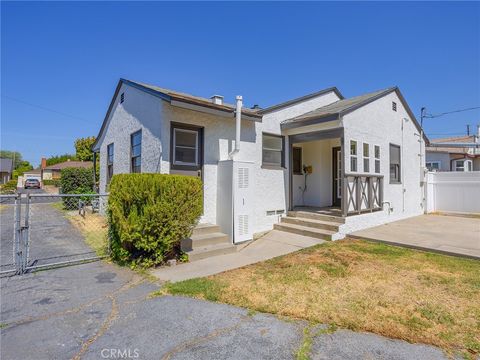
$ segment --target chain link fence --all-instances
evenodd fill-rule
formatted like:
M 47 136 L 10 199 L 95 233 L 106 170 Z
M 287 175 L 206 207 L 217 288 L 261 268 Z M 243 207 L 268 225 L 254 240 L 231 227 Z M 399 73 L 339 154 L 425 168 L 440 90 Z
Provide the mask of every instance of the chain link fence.
M 108 225 L 106 219 L 106 214 L 108 203 L 108 194 L 62 194 L 28 193 L 6 196 L 1 196 L 0 218 L 1 222 L 1 261 L 0 268 L 1 274 L 19 274 L 40 269 L 56 267 L 97 260 L 109 255 Z

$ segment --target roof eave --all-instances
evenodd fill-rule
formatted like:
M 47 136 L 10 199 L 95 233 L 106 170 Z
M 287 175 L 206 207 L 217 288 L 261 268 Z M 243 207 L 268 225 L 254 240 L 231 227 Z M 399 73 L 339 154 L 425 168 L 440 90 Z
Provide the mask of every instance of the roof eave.
M 262 115 L 276 110 L 296 104 L 301 102 L 330 92 L 334 92 L 341 100 L 345 98 L 338 89 L 337 87 L 331 87 L 326 89 L 321 90 L 314 93 L 308 94 L 301 97 L 286 101 L 279 104 L 274 105 L 261 110 L 257 113 L 262 114 Z

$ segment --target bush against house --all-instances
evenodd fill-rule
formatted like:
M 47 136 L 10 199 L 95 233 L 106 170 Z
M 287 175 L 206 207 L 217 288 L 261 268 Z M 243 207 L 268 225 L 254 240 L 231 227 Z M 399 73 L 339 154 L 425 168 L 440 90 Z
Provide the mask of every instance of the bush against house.
M 118 262 L 147 267 L 163 263 L 169 259 L 181 256 L 180 244 L 181 240 L 190 236 L 203 211 L 203 196 L 201 180 L 195 177 L 161 174 L 120 174 L 114 176 L 110 184 L 110 190 L 108 212 L 112 257 Z

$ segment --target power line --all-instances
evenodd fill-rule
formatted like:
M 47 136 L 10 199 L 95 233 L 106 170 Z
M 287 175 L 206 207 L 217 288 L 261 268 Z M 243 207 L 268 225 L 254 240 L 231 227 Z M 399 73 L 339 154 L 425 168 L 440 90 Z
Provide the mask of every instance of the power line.
M 46 107 L 39 105 L 27 102 L 26 101 L 15 98 L 8 96 L 2 95 L 4 98 L 20 103 L 33 107 L 39 108 L 40 109 L 58 114 L 64 116 L 88 122 L 88 120 L 74 115 L 69 114 L 59 111 Z
M 435 118 L 443 116 L 448 114 L 457 113 L 461 112 L 474 110 L 476 109 L 480 109 L 480 106 L 476 107 L 474 107 L 463 109 L 446 112 L 438 114 L 432 115 L 434 114 L 425 114 L 424 117 L 427 118 Z

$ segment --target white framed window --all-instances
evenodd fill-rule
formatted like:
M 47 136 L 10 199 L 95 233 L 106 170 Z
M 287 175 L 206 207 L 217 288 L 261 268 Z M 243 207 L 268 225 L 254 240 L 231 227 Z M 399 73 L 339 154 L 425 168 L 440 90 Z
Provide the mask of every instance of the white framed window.
M 375 164 L 374 163 L 375 170 L 374 168 L 376 174 L 380 173 L 380 147 L 379 145 L 375 145 L 374 148 L 374 152 Z
M 199 162 L 199 142 L 198 131 L 194 130 L 178 128 L 173 128 L 173 164 L 178 165 L 197 166 Z
M 371 172 L 370 171 L 370 150 L 369 152 L 370 147 L 368 143 L 363 143 L 363 169 L 365 173 Z
M 428 161 L 430 162 L 426 162 L 426 166 L 429 171 L 437 171 L 441 170 L 441 168 L 440 161 Z
M 142 131 L 140 130 L 130 135 L 132 136 L 131 137 L 131 172 L 134 173 L 140 173 L 141 171 L 141 159 L 142 137 Z
M 455 163 L 455 171 L 472 171 L 473 167 L 473 165 L 472 160 L 460 159 L 462 160 L 456 160 Z
M 280 135 L 262 133 L 262 162 L 263 166 L 270 167 L 284 167 L 284 161 L 285 157 L 284 148 L 284 137 Z
M 353 140 L 351 140 L 350 143 L 350 171 L 353 172 L 357 172 L 357 150 L 358 152 L 357 145 L 357 141 Z

